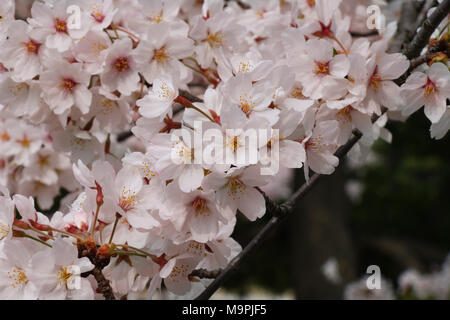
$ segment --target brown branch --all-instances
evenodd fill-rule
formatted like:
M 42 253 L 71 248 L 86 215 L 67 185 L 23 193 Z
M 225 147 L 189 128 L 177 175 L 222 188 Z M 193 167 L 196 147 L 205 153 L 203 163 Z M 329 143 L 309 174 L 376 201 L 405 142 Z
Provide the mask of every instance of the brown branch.
M 89 275 L 93 275 L 98 285 L 97 292 L 102 294 L 106 300 L 115 300 L 115 297 L 109 281 L 103 274 L 102 271 L 110 262 L 110 257 L 107 255 L 103 255 L 93 240 L 87 240 L 82 242 L 80 241 L 77 242 L 78 258 L 87 257 L 94 266 L 93 270 L 86 272 L 81 275 L 83 277 L 88 277 Z
M 202 103 L 203 101 L 203 100 L 193 95 L 187 91 L 185 90 L 179 90 L 179 95 L 184 98 L 188 100 L 193 103 L 199 102 Z
M 105 278 L 103 274 L 101 269 L 97 267 L 95 267 L 91 272 L 97 282 L 98 285 L 97 292 L 102 294 L 105 298 L 105 300 L 115 300 L 115 297 L 112 289 L 110 285 L 110 281 Z
M 188 276 L 193 277 L 197 277 L 203 279 L 212 279 L 216 278 L 221 271 L 222 270 L 212 270 L 212 271 L 204 269 L 197 269 L 193 271 L 192 271 L 190 275 Z
M 450 0 L 444 0 L 440 5 L 436 7 L 435 11 L 431 15 L 431 16 L 424 21 L 419 32 L 415 36 L 409 45 L 403 50 L 403 54 L 410 60 L 418 57 L 423 49 L 427 46 L 430 38 L 432 34 L 438 27 L 441 22 L 446 18 L 450 11 Z

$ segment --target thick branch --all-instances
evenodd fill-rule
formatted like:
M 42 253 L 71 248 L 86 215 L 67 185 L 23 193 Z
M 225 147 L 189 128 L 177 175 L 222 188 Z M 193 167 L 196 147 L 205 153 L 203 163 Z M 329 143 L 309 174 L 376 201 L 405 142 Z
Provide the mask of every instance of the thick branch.
M 97 282 L 98 285 L 97 292 L 103 294 L 106 300 L 115 300 L 115 297 L 112 288 L 111 288 L 109 280 L 107 280 L 103 274 L 101 269 L 97 267 L 95 267 L 91 272 Z
M 427 46 L 430 38 L 433 32 L 437 29 L 439 25 L 446 17 L 450 11 L 450 0 L 444 0 L 435 10 L 430 17 L 426 19 L 410 44 L 406 48 L 402 53 L 410 60 L 418 57 L 423 49 Z

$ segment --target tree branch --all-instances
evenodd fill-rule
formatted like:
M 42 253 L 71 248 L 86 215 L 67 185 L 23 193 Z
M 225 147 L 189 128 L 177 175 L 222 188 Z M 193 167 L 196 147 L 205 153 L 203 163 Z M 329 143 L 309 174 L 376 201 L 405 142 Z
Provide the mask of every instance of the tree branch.
M 418 57 L 423 49 L 427 46 L 430 38 L 432 34 L 437 28 L 442 21 L 446 18 L 450 11 L 450 0 L 444 0 L 434 11 L 429 18 L 425 19 L 419 31 L 415 36 L 411 43 L 403 50 L 403 54 L 410 60 Z

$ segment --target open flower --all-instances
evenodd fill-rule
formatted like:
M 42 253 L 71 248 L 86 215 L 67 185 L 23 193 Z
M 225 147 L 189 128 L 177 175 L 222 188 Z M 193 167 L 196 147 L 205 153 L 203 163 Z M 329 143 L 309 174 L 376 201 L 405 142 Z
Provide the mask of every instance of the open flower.
M 427 117 L 432 123 L 437 123 L 443 116 L 447 109 L 447 101 L 450 97 L 450 73 L 447 66 L 442 63 L 434 63 L 425 73 L 419 72 L 415 72 L 407 79 L 406 83 L 402 86 L 403 94 L 405 98 L 403 112 L 404 116 L 409 116 L 423 106 L 425 106 L 424 110 Z
M 90 78 L 89 75 L 83 72 L 81 65 L 76 63 L 72 64 L 64 62 L 53 64 L 53 68 L 48 70 L 42 74 L 39 81 L 43 90 L 43 95 L 45 100 L 53 111 L 58 115 L 60 115 L 69 111 L 71 107 L 75 106 L 84 114 L 88 113 L 92 99 L 92 94 L 88 87 Z

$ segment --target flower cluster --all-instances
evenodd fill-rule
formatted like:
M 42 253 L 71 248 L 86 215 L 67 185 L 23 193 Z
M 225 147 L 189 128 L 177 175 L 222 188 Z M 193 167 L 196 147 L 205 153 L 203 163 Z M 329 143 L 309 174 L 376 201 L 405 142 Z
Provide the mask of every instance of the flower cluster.
M 266 201 L 259 188 L 276 178 L 276 171 L 263 171 L 270 158 L 284 168 L 303 168 L 307 181 L 311 170 L 320 174 L 332 174 L 340 162 L 335 153 L 358 130 L 364 137 L 352 151 L 353 156 L 364 159 L 377 139 L 390 139 L 390 134 L 384 127 L 389 115 L 408 116 L 423 106 L 432 126 L 432 136 L 442 138 L 450 128 L 447 100 L 450 96 L 450 75 L 445 55 L 441 52 L 421 65 L 401 86 L 395 81 L 410 70 L 410 61 L 401 53 L 387 53 L 397 27 L 394 20 L 375 37 L 353 35 L 372 32 L 362 22 L 367 18 L 365 8 L 372 1 L 338 0 L 235 1 L 211 0 L 36 0 L 26 21 L 14 19 L 15 1 L 0 2 L 0 132 L 2 203 L 0 210 L 0 297 L 34 299 L 123 297 L 146 289 L 149 299 L 163 286 L 178 297 L 192 294 L 206 283 L 193 271 L 222 269 L 242 248 L 231 237 L 239 212 L 252 222 L 266 214 Z M 35 210 L 35 200 L 43 210 L 49 208 L 62 188 L 68 193 L 57 212 L 50 218 Z M 203 163 L 198 149 L 213 150 L 214 160 L 230 154 L 232 160 Z M 436 32 L 435 39 L 448 43 L 447 18 Z M 216 139 L 201 138 L 200 146 L 191 137 L 214 129 Z M 249 145 L 247 132 L 265 132 Z M 111 288 L 105 288 L 99 276 L 105 277 Z M 123 143 L 123 133 L 134 137 Z

